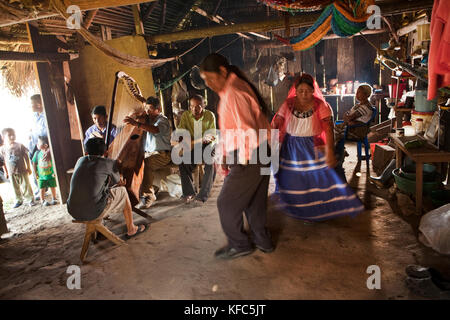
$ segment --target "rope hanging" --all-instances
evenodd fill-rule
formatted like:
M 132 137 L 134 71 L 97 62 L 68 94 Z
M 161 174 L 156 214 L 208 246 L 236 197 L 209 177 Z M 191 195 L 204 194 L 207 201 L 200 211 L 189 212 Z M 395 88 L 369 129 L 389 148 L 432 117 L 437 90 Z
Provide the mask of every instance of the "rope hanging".
M 300 35 L 289 39 L 285 39 L 279 36 L 274 36 L 279 40 L 292 46 L 294 51 L 306 50 L 318 44 L 323 37 L 331 30 L 337 35 L 341 37 L 348 37 L 357 33 L 366 28 L 366 22 L 370 15 L 367 12 L 367 8 L 375 2 L 374 0 L 366 0 L 348 1 L 338 0 L 326 7 L 316 22 L 307 31 Z

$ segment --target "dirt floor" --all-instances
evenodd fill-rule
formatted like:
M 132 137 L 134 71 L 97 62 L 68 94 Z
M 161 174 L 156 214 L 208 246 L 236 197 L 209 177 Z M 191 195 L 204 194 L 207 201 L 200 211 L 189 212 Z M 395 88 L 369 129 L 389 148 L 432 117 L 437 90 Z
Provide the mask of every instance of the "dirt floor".
M 284 215 L 274 196 L 270 198 L 268 224 L 276 245 L 276 250 L 268 255 L 258 251 L 248 256 L 229 261 L 214 260 L 213 252 L 226 243 L 221 228 L 216 206 L 216 199 L 221 187 L 221 179 L 217 180 L 210 198 L 202 207 L 186 205 L 166 194 L 160 194 L 161 200 L 147 211 L 153 218 L 150 230 L 119 247 L 104 239 L 90 246 L 86 263 L 82 265 L 79 259 L 85 226 L 71 223 L 71 218 L 64 206 L 7 209 L 6 216 L 11 233 L 0 241 L 0 299 L 421 299 L 409 291 L 405 284 L 405 267 L 409 264 L 432 266 L 446 273 L 450 272 L 450 257 L 441 255 L 417 241 L 420 217 L 414 214 L 414 203 L 406 196 L 400 194 L 390 201 L 389 189 L 378 189 L 367 181 L 366 163 L 357 163 L 355 145 L 350 145 L 345 167 L 347 179 L 366 206 L 366 211 L 355 218 L 344 218 L 308 225 Z M 81 289 L 69 290 L 66 285 L 69 275 L 66 268 L 71 265 L 81 266 Z M 369 290 L 366 285 L 369 275 L 366 271 L 372 264 L 381 268 L 381 290 Z M 106 224 L 112 231 L 123 236 L 126 231 L 122 215 L 117 213 Z M 144 221 L 140 216 L 135 215 L 137 222 Z M 271 183 L 271 192 L 275 186 Z

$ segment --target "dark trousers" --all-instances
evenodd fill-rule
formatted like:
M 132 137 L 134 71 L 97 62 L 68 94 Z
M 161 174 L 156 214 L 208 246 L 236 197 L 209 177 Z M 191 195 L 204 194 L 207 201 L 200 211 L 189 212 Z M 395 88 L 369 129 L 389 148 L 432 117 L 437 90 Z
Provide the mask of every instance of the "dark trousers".
M 199 164 L 185 164 L 183 163 L 179 166 L 182 186 L 183 196 L 188 196 L 195 195 L 195 191 L 192 173 Z M 204 175 L 202 179 L 201 186 L 200 190 L 197 196 L 198 199 L 204 202 L 208 199 L 215 178 L 216 172 L 214 165 L 205 164 L 204 169 Z
M 256 164 L 248 165 L 231 165 L 229 174 L 225 179 L 220 193 L 217 202 L 220 220 L 224 232 L 228 239 L 228 246 L 236 249 L 239 251 L 251 248 L 251 244 L 246 233 L 243 231 L 243 212 L 245 213 L 254 243 L 262 247 L 267 248 L 272 246 L 271 241 L 266 228 L 267 210 L 268 190 L 270 175 L 261 175 L 260 171 L 263 166 Z

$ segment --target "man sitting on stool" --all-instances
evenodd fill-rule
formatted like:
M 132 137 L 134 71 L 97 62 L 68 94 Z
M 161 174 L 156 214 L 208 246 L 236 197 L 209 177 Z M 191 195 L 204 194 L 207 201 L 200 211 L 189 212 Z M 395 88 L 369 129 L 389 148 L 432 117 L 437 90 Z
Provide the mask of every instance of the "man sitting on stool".
M 68 211 L 75 220 L 82 221 L 91 221 L 118 211 L 122 211 L 124 215 L 127 226 L 127 232 L 126 237 L 131 238 L 138 234 L 147 230 L 147 225 L 136 226 L 133 221 L 132 210 L 131 204 L 125 186 L 125 181 L 122 180 L 119 171 L 119 163 L 115 160 L 102 157 L 106 151 L 106 145 L 102 138 L 91 138 L 85 144 L 85 148 L 87 155 L 79 159 L 76 163 L 71 181 L 70 193 L 67 202 L 67 207 Z
M 178 129 L 184 129 L 188 131 L 191 137 L 192 144 L 190 162 L 188 163 L 183 163 L 179 165 L 182 185 L 183 197 L 186 203 L 188 203 L 195 199 L 197 202 L 204 203 L 208 199 L 216 174 L 214 164 L 205 164 L 205 173 L 201 185 L 200 191 L 195 197 L 195 190 L 193 184 L 193 179 L 192 174 L 198 164 L 194 162 L 194 145 L 202 149 L 202 161 L 203 159 L 203 152 L 206 147 L 211 144 L 212 147 L 215 142 L 215 135 L 216 123 L 214 114 L 210 111 L 204 109 L 205 105 L 203 97 L 200 95 L 195 95 L 190 98 L 190 110 L 183 112 Z M 195 141 L 195 127 L 197 127 L 200 135 L 201 132 L 201 141 Z M 208 131 L 209 135 L 204 133 Z

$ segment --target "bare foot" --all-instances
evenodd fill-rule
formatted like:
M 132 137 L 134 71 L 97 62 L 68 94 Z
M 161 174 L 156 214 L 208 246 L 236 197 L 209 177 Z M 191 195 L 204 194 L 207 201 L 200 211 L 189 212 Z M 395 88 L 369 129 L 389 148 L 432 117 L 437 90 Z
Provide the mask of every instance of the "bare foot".
M 140 227 L 139 227 L 135 225 L 133 225 L 133 230 L 130 234 L 130 232 L 126 233 L 129 235 L 127 236 L 131 236 L 137 233 L 138 231 L 138 227 L 140 232 L 141 230 L 141 232 L 145 230 L 145 225 L 140 225 Z

